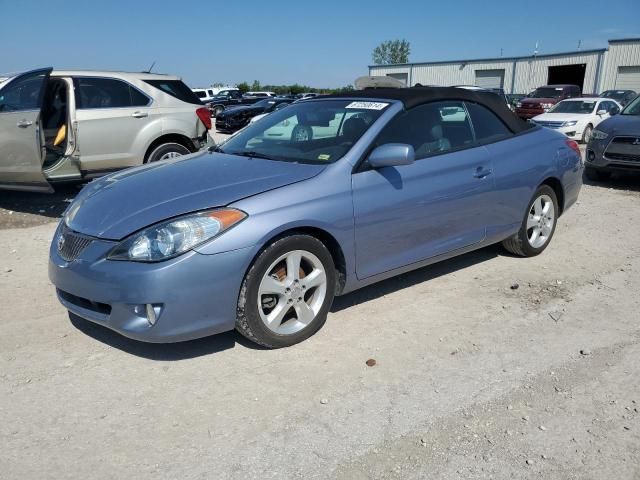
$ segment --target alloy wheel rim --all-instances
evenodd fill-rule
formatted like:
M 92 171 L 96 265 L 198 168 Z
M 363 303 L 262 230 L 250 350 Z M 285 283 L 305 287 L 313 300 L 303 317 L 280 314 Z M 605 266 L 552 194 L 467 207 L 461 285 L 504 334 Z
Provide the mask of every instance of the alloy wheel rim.
M 162 160 L 174 158 L 181 156 L 182 156 L 182 154 L 178 152 L 168 152 L 160 157 L 160 160 Z
M 321 261 L 312 253 L 302 250 L 295 250 L 283 254 L 269 266 L 260 283 L 258 291 L 257 306 L 262 321 L 268 329 L 278 334 L 287 335 L 296 333 L 307 327 L 316 317 L 323 305 L 327 292 L 327 276 Z
M 527 238 L 530 245 L 534 248 L 540 248 L 547 243 L 553 231 L 555 220 L 555 208 L 551 197 L 547 195 L 540 195 L 533 203 L 527 217 Z

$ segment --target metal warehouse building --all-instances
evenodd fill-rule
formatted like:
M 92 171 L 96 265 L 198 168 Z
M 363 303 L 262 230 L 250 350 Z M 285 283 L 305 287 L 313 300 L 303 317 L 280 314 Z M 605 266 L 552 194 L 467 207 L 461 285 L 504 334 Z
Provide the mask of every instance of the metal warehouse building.
M 475 85 L 489 88 L 503 88 L 506 93 L 525 94 L 540 86 L 550 84 L 575 84 L 580 86 L 585 93 L 598 93 L 610 89 L 630 89 L 640 92 L 640 38 L 609 40 L 608 48 L 541 55 L 465 60 L 369 66 L 369 76 L 390 76 L 405 82 L 409 87 L 419 83 L 423 85 Z

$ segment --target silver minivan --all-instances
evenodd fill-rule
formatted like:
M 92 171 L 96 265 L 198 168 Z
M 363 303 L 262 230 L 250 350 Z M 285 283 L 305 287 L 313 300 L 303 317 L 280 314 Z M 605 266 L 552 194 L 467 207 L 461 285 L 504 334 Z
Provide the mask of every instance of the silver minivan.
M 102 175 L 115 170 L 195 152 L 212 142 L 207 133 L 211 127 L 210 114 L 197 97 L 178 77 L 159 74 L 116 72 L 78 71 L 55 71 L 50 67 L 13 76 L 0 82 L 0 188 L 8 189 L 52 192 L 52 183 L 82 180 Z

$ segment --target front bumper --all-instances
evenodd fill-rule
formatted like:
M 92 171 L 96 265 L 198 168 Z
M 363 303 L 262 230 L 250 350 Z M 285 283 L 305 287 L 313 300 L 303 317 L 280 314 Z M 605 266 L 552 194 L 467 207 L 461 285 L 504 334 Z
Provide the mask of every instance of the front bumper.
M 220 131 L 224 131 L 233 132 L 238 130 L 244 127 L 249 122 L 247 119 L 225 118 L 217 118 L 215 124 L 216 129 Z
M 545 110 L 541 108 L 530 109 L 530 108 L 517 107 L 515 111 L 517 115 L 518 116 L 522 119 L 530 119 L 534 117 L 542 114 L 545 113 Z
M 594 169 L 606 171 L 628 171 L 630 170 L 635 171 L 640 170 L 640 147 L 624 147 L 621 149 L 612 144 L 615 137 L 610 136 L 602 140 L 597 140 L 592 137 L 587 146 L 585 154 L 585 166 Z
M 73 261 L 67 263 L 58 253 L 56 244 L 57 232 L 50 249 L 49 278 L 56 288 L 59 300 L 68 310 L 78 316 L 109 328 L 127 337 L 145 342 L 164 343 L 190 340 L 234 329 L 238 295 L 245 272 L 251 259 L 251 247 L 212 255 L 205 255 L 192 251 L 171 260 L 155 263 L 143 263 L 106 260 L 106 254 L 115 246 L 114 242 L 96 239 Z M 154 309 L 156 323 L 151 325 L 148 319 L 148 304 Z

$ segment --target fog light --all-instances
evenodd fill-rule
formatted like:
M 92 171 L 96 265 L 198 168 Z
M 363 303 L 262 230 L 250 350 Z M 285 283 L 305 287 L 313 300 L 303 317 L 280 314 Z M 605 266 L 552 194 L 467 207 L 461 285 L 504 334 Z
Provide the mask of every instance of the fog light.
M 591 150 L 589 150 L 587 156 L 588 161 L 590 162 L 594 162 L 595 160 L 595 153 Z
M 146 318 L 150 326 L 154 326 L 160 313 L 161 307 L 160 305 L 148 304 L 146 304 Z

